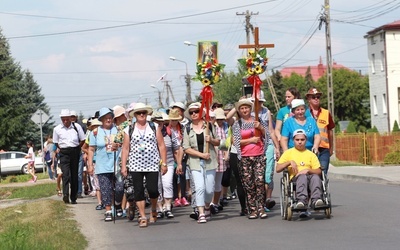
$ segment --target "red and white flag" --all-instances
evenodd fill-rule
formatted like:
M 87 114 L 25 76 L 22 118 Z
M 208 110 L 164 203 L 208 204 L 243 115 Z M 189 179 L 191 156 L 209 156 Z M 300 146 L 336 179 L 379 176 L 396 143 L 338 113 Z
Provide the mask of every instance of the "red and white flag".
M 157 81 L 157 83 L 161 81 L 166 79 L 167 73 L 163 74 Z

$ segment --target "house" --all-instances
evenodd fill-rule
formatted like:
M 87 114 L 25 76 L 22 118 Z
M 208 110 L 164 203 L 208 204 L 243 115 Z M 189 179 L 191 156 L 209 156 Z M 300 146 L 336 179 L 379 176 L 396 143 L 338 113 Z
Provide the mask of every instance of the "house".
M 280 72 L 283 77 L 290 77 L 292 73 L 295 73 L 304 77 L 306 76 L 306 71 L 307 73 L 308 68 L 310 68 L 310 73 L 312 77 L 313 80 L 316 81 L 323 76 L 326 75 L 326 65 L 323 65 L 322 60 L 320 56 L 319 64 L 315 66 L 307 66 L 287 67 L 283 68 Z M 332 67 L 334 69 L 342 69 L 340 68 L 348 69 L 348 68 L 342 65 L 335 62 L 333 62 Z
M 395 121 L 399 122 L 400 114 L 400 64 L 400 20 L 384 25 L 370 31 L 363 37 L 367 39 L 368 46 L 369 72 L 369 83 L 371 110 L 371 127 L 376 126 L 379 132 L 390 132 L 393 126 Z

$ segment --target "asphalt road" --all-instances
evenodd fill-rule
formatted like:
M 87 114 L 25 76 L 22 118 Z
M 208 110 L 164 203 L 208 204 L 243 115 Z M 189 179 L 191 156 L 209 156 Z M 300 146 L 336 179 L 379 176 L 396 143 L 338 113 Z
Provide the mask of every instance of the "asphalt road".
M 188 217 L 191 207 L 179 208 L 174 209 L 175 219 L 159 219 L 155 224 L 151 224 L 146 228 L 139 228 L 136 220 L 130 222 L 126 219 L 117 219 L 115 223 L 103 221 L 103 211 L 95 211 L 95 201 L 91 198 L 80 199 L 77 206 L 71 206 L 82 229 L 89 238 L 90 242 L 89 249 L 236 249 L 363 249 L 399 249 L 400 241 L 399 213 L 400 201 L 397 196 L 400 191 L 400 186 L 381 185 L 377 184 L 353 182 L 341 180 L 331 180 L 330 186 L 333 206 L 332 219 L 326 219 L 323 212 L 313 212 L 310 218 L 302 219 L 298 218 L 298 214 L 294 213 L 292 221 L 283 221 L 280 216 L 279 203 L 269 214 L 269 218 L 265 219 L 250 220 L 239 216 L 239 210 L 238 199 L 234 200 L 219 214 L 215 216 L 207 224 L 199 224 Z M 279 201 L 279 191 L 274 190 L 275 200 Z

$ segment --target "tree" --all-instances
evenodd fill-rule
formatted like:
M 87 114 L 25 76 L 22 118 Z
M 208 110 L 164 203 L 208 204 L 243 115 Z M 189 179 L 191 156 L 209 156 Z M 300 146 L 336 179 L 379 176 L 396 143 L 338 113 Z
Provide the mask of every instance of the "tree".
M 352 121 L 350 121 L 346 130 L 346 133 L 355 133 L 357 132 L 354 124 Z
M 368 77 L 363 76 L 356 72 L 345 69 L 333 69 L 333 85 L 335 113 L 334 116 L 335 121 L 352 120 L 355 127 L 363 126 L 370 129 L 370 116 L 369 93 Z M 324 107 L 327 107 L 327 95 L 326 76 L 320 78 L 316 84 L 316 87 L 320 89 L 324 94 L 320 104 Z
M 399 126 L 397 122 L 397 120 L 395 120 L 393 127 L 392 133 L 393 132 L 399 132 L 400 130 Z
M 37 83 L 34 81 L 33 76 L 29 71 L 23 71 L 18 63 L 12 58 L 8 42 L 0 30 L 0 117 L 2 117 L 0 125 L 0 149 L 9 150 L 26 150 L 25 144 L 27 140 L 32 140 L 36 146 L 40 145 L 40 135 L 38 126 L 33 123 L 30 118 L 35 111 L 39 108 L 46 112 L 49 112 L 47 105 L 43 103 L 44 99 L 40 92 L 41 90 Z M 44 134 L 50 130 L 51 124 L 47 124 L 44 128 Z
M 229 72 L 224 74 L 223 78 L 221 78 L 220 82 L 216 83 L 213 87 L 214 94 L 214 98 L 218 100 L 224 104 L 237 102 L 243 94 L 242 89 L 243 86 L 242 81 L 242 77 L 240 73 L 237 73 Z

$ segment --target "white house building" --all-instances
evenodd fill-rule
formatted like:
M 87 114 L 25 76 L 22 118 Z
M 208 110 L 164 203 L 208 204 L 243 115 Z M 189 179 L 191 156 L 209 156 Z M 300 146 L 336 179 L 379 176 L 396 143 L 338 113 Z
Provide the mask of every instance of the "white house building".
M 376 126 L 380 133 L 391 132 L 395 121 L 399 123 L 400 119 L 400 21 L 396 21 L 392 23 L 386 24 L 368 32 L 364 37 L 368 42 L 369 76 L 370 101 L 371 107 L 371 127 Z

